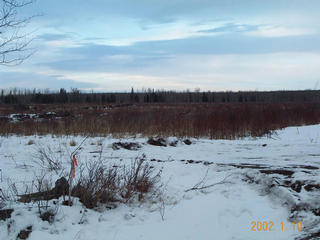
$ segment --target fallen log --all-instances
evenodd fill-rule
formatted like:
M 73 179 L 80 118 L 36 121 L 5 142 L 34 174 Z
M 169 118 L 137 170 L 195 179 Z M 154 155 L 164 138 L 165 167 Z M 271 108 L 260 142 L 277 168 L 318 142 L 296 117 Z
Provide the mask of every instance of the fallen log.
M 20 195 L 17 195 L 21 198 L 17 200 L 20 202 L 27 203 L 28 203 L 32 201 L 36 201 L 47 200 L 57 199 L 62 196 L 68 194 L 69 186 L 68 181 L 63 177 L 62 177 L 55 182 L 55 187 L 52 189 L 48 191 L 39 192 Z

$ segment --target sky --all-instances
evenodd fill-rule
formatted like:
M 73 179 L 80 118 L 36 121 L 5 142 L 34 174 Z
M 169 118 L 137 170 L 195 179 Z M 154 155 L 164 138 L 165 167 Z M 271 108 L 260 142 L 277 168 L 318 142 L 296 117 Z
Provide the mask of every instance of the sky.
M 316 0 L 89 0 L 39 0 L 19 13 L 23 16 L 37 15 L 24 30 L 33 34 L 32 47 L 36 52 L 21 65 L 9 67 L 0 65 L 0 88 L 36 88 L 45 89 L 74 88 L 93 91 L 130 91 L 132 86 L 135 89 L 149 88 L 171 90 L 193 90 L 199 87 L 202 91 L 289 90 L 320 89 L 320 1 Z

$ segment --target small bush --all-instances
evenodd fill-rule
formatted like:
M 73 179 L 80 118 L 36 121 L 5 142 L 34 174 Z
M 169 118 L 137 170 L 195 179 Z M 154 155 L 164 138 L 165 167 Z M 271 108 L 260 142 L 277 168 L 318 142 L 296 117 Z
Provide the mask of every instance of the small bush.
M 35 144 L 34 140 L 29 140 L 27 144 L 27 145 L 31 145 Z
M 124 168 L 124 174 L 123 172 L 124 179 L 121 196 L 126 200 L 124 201 L 129 201 L 139 192 L 139 200 L 141 200 L 144 194 L 156 191 L 155 186 L 159 183 L 161 175 L 162 170 L 155 174 L 154 168 L 147 163 L 144 155 L 140 158 L 136 158 L 129 169 Z
M 74 146 L 78 145 L 77 144 L 75 140 L 71 140 L 69 144 L 70 144 L 70 146 L 74 147 Z
M 40 219 L 41 217 L 42 221 L 46 221 L 50 223 L 53 223 L 54 222 L 55 214 L 56 214 L 55 212 L 51 210 L 48 210 L 40 214 Z
M 17 195 L 19 197 L 18 201 L 24 203 L 28 203 L 33 202 L 37 204 L 38 209 L 38 213 L 41 215 L 43 211 L 47 211 L 49 207 L 49 200 L 53 199 L 51 190 L 52 186 L 51 178 L 47 178 L 45 173 L 41 173 L 40 175 L 35 175 L 35 179 L 29 184 L 26 184 L 25 187 L 24 194 L 20 194 L 16 193 L 16 197 Z
M 36 154 L 34 154 L 35 163 L 37 163 L 41 168 L 46 169 L 50 171 L 54 171 L 58 174 L 61 169 L 62 171 L 62 154 L 60 151 L 59 154 L 55 153 L 49 146 L 46 146 L 38 145 Z
M 27 239 L 32 231 L 32 226 L 29 226 L 25 229 L 21 230 L 17 236 L 17 239 Z
M 92 208 L 96 207 L 100 203 L 104 203 L 117 201 L 117 194 L 119 190 L 119 174 L 115 168 L 106 169 L 101 163 L 96 161 L 89 164 L 87 167 L 88 174 L 85 176 L 81 174 L 80 178 L 78 182 L 72 191 L 72 195 L 79 198 L 82 203 L 88 208 Z
M 72 191 L 72 195 L 79 198 L 82 203 L 88 208 L 93 208 L 97 207 L 99 203 L 128 202 L 132 200 L 136 197 L 141 201 L 144 197 L 145 194 L 154 195 L 158 190 L 161 175 L 161 171 L 156 173 L 153 167 L 146 162 L 145 155 L 140 158 L 136 158 L 130 167 L 123 166 L 115 167 L 106 167 L 99 161 L 92 162 L 86 166 L 87 175 L 81 174 L 80 178 Z

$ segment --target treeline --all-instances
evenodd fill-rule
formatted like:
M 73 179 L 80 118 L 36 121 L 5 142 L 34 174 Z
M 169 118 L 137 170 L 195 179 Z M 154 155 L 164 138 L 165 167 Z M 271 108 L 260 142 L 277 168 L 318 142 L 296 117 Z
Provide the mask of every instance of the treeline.
M 73 87 L 70 91 L 62 88 L 58 91 L 42 90 L 15 89 L 5 90 L 1 90 L 0 103 L 9 104 L 53 104 L 76 103 L 116 104 L 127 103 L 248 103 L 252 102 L 263 103 L 286 103 L 290 102 L 294 103 L 309 102 L 320 102 L 320 90 L 286 91 L 242 91 L 236 92 L 228 91 L 224 92 L 196 91 L 183 91 L 179 92 L 175 91 L 169 91 L 149 89 L 140 91 L 136 91 L 132 88 L 130 92 L 105 93 L 83 92 Z

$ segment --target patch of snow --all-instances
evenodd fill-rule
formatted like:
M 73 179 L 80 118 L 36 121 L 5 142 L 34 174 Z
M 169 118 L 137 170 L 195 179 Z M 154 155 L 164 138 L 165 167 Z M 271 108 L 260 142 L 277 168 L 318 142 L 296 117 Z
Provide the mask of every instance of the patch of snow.
M 78 162 L 83 163 L 101 157 L 105 164 L 129 164 L 137 157 L 145 154 L 155 168 L 163 168 L 163 179 L 166 189 L 164 202 L 123 205 L 111 210 L 85 210 L 78 200 L 72 207 L 63 206 L 59 208 L 54 222 L 50 224 L 41 220 L 38 215 L 36 205 L 12 203 L 8 206 L 15 209 L 11 218 L 0 222 L 0 239 L 15 239 L 20 230 L 32 225 L 33 229 L 29 239 L 33 240 L 44 239 L 122 239 L 152 239 L 156 240 L 171 239 L 179 240 L 192 239 L 253 239 L 293 239 L 320 229 L 320 219 L 312 211 L 320 207 L 318 200 L 320 196 L 319 190 L 311 186 L 319 186 L 320 151 L 319 144 L 320 124 L 311 126 L 292 127 L 277 131 L 275 135 L 269 137 L 228 140 L 190 139 L 193 144 L 189 145 L 180 142 L 175 146 L 160 147 L 146 144 L 148 139 L 140 136 L 116 139 L 109 136 L 105 138 L 90 138 L 86 140 L 77 156 Z M 80 143 L 84 137 L 78 136 L 12 136 L 0 138 L 0 166 L 3 176 L 0 188 L 6 190 L 9 182 L 13 183 L 21 193 L 27 183 L 31 183 L 35 175 L 43 171 L 36 162 L 35 155 L 39 145 L 50 147 L 55 155 L 62 159 L 65 172 L 68 172 L 69 153 L 76 147 L 70 147 L 69 142 L 73 140 Z M 135 151 L 121 149 L 114 151 L 111 143 L 122 141 L 139 143 L 142 147 Z M 274 222 L 274 231 L 251 231 L 253 221 Z M 205 178 L 204 186 L 219 182 L 227 177 L 227 182 L 199 191 L 184 192 Z M 303 232 L 293 231 L 291 221 L 302 221 L 305 228 Z M 47 176 L 55 180 L 60 177 L 54 172 L 47 172 Z M 173 142 L 180 139 L 171 136 L 166 142 Z M 288 227 L 287 231 L 281 231 L 281 222 Z M 35 145 L 27 145 L 29 140 L 33 140 Z M 299 205 L 299 211 L 291 211 Z M 52 202 L 49 207 L 54 207 Z

